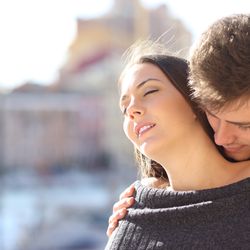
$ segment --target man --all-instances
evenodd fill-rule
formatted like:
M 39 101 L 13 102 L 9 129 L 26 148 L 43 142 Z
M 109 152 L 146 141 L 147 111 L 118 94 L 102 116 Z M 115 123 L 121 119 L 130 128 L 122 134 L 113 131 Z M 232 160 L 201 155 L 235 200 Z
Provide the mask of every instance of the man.
M 208 120 L 214 131 L 214 139 L 216 144 L 223 147 L 225 155 L 234 160 L 239 161 L 250 159 L 250 15 L 239 14 L 223 18 L 219 20 L 209 27 L 207 31 L 203 33 L 200 39 L 194 48 L 190 60 L 190 86 L 194 91 L 193 96 L 205 111 L 207 115 Z
M 209 27 L 203 34 L 192 50 L 190 60 L 190 86 L 193 90 L 193 96 L 197 101 L 206 113 L 209 122 L 214 131 L 214 137 L 215 143 L 221 147 L 227 157 L 235 161 L 242 161 L 250 159 L 250 14 L 239 14 L 222 18 Z M 121 194 L 120 199 L 113 207 L 113 214 L 109 220 L 109 226 L 107 232 L 109 237 L 117 225 L 118 220 L 124 217 L 126 213 L 126 208 L 131 206 L 134 201 L 132 195 L 134 191 L 133 184 Z

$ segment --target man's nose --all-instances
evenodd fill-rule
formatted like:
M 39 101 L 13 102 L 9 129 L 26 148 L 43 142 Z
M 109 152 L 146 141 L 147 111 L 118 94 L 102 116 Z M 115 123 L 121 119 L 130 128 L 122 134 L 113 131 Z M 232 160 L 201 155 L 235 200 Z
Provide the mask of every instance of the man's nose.
M 217 127 L 214 135 L 214 139 L 216 144 L 221 146 L 233 143 L 235 141 L 235 137 L 233 129 L 231 124 L 227 124 L 226 122 L 220 122 Z

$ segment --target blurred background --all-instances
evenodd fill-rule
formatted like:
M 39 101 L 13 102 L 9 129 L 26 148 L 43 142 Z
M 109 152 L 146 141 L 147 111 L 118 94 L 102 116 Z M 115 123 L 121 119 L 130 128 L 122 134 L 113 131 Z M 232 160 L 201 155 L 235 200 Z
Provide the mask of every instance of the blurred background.
M 242 12 L 250 14 L 250 4 L 244 0 L 233 1 L 159 0 L 101 0 L 0 0 L 0 250 L 103 250 L 107 241 L 106 230 L 113 203 L 118 200 L 119 195 L 122 190 L 138 178 L 133 156 L 133 148 L 125 137 L 122 130 L 122 117 L 118 108 L 118 95 L 116 83 L 121 69 L 121 56 L 128 47 L 138 39 L 149 38 L 157 39 L 163 34 L 163 38 L 169 50 L 183 57 L 187 57 L 190 46 L 205 28 L 218 18 L 229 14 Z

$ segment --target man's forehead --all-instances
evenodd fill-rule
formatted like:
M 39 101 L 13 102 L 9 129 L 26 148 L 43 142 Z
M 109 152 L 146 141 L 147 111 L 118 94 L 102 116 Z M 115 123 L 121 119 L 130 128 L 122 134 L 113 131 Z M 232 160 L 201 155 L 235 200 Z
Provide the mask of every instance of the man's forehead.
M 249 99 L 244 98 L 236 100 L 236 101 L 228 103 L 224 105 L 219 108 L 207 107 L 205 107 L 205 111 L 215 115 L 222 115 L 235 114 L 248 113 L 248 111 L 250 116 L 250 96 Z
M 227 106 L 220 109 L 212 110 L 214 109 L 206 109 L 206 112 L 211 115 L 221 120 L 234 124 L 239 124 L 237 125 L 244 124 L 250 124 L 250 106 L 248 105 L 233 106 L 231 105 L 232 106 Z

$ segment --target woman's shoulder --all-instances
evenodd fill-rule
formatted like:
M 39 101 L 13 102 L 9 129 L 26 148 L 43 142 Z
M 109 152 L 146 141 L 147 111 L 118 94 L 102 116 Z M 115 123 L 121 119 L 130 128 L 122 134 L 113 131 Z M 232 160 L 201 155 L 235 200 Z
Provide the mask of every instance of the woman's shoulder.
M 235 180 L 233 181 L 236 182 L 246 179 L 249 179 L 250 177 L 250 160 L 242 162 L 239 162 L 235 164 L 240 164 L 238 170 L 237 174 L 234 175 Z
M 143 178 L 140 182 L 143 186 L 157 188 L 167 188 L 169 185 L 167 181 L 165 179 L 161 178 L 151 177 L 146 177 L 148 178 Z

